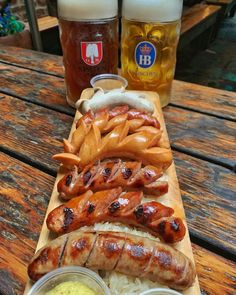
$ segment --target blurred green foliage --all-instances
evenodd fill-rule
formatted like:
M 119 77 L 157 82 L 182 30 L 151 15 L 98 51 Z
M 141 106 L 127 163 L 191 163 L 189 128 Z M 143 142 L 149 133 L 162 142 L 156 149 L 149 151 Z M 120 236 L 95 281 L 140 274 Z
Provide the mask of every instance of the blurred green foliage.
M 5 36 L 6 36 L 17 33 L 23 31 L 25 26 L 24 25 L 21 21 L 17 20 L 16 16 L 11 13 L 10 6 L 10 1 L 1 1 L 0 5 L 0 37 Z

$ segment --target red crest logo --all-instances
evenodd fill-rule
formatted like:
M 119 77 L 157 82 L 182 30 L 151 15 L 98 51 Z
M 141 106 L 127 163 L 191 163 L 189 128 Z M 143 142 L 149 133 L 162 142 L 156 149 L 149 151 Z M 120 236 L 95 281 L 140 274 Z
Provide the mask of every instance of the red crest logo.
M 103 56 L 103 45 L 102 41 L 97 41 L 99 42 L 81 42 L 81 55 L 83 60 L 87 65 L 91 66 L 95 66 L 99 64 L 102 60 Z

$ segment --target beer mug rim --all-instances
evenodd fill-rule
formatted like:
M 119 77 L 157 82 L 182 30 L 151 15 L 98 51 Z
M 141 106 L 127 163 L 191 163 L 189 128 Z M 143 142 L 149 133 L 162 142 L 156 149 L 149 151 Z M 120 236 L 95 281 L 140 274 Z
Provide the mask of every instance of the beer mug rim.
M 118 15 L 118 0 L 100 0 L 98 6 L 97 1 L 91 0 L 58 0 L 58 12 L 59 18 L 75 21 L 85 20 L 108 19 L 114 17 Z
M 181 19 L 182 10 L 183 6 L 183 0 L 148 0 L 150 1 L 142 0 L 137 1 L 135 0 L 123 0 L 122 9 L 122 17 L 129 20 L 134 20 L 140 22 L 173 22 L 177 21 Z
M 117 16 L 106 18 L 90 19 L 80 19 L 80 20 L 73 18 L 68 18 L 60 16 L 59 15 L 59 20 L 70 21 L 70 22 L 85 23 L 92 23 L 99 24 L 106 23 L 106 22 L 115 20 L 119 17 Z

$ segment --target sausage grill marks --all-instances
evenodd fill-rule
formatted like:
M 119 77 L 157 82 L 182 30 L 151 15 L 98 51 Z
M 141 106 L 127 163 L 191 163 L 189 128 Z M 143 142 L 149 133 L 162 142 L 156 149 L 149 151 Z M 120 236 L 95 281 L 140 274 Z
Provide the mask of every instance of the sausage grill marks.
M 94 194 L 90 191 L 76 198 L 71 199 L 70 201 L 56 208 L 50 212 L 47 218 L 47 225 L 50 230 L 58 234 L 63 234 L 75 230 L 84 226 L 90 226 L 100 222 L 119 222 L 128 225 L 134 226 L 149 232 L 163 241 L 169 243 L 174 243 L 183 239 L 186 231 L 185 227 L 181 219 L 173 216 L 174 212 L 172 208 L 167 207 L 158 202 L 152 201 L 141 204 L 143 194 L 139 191 L 133 192 L 122 193 L 122 188 L 118 188 L 98 192 Z
M 38 280 L 41 276 L 58 267 L 72 265 L 83 266 L 97 270 L 116 271 L 124 274 L 152 280 L 177 290 L 185 290 L 193 284 L 196 275 L 194 267 L 190 259 L 177 250 L 163 243 L 150 239 L 126 233 L 115 232 L 89 231 L 77 231 L 64 235 L 52 241 L 38 251 L 32 259 L 28 267 L 28 271 L 29 277 L 33 280 Z
M 145 194 L 160 196 L 168 192 L 168 181 L 157 181 L 163 174 L 161 169 L 153 166 L 145 166 L 143 169 L 140 162 L 124 162 L 120 160 L 112 160 L 114 161 L 99 162 L 96 164 L 87 166 L 82 172 L 78 173 L 78 168 L 75 166 L 73 170 L 64 176 L 59 182 L 57 187 L 60 195 L 63 199 L 69 199 L 77 196 L 89 190 L 95 192 L 103 190 L 110 189 L 121 186 L 126 191 L 142 189 Z
M 136 133 L 147 145 L 141 147 L 138 155 L 133 155 L 137 149 L 136 141 L 132 141 L 134 148 L 132 156 L 123 141 L 123 137 L 118 137 L 119 141 L 112 149 L 119 145 L 125 150 L 112 154 L 105 154 L 92 160 L 121 156 L 138 161 L 107 160 L 103 162 L 99 161 L 85 167 L 86 163 L 92 163 L 92 161 L 85 161 L 84 165 L 76 166 L 58 182 L 58 191 L 62 198 L 69 201 L 50 212 L 46 221 L 49 229 L 58 234 L 64 234 L 46 245 L 35 254 L 28 267 L 28 275 L 34 281 L 56 268 L 71 265 L 84 266 L 95 270 L 116 271 L 124 274 L 151 280 L 178 290 L 185 290 L 193 284 L 196 275 L 194 266 L 190 259 L 173 247 L 158 241 L 126 233 L 76 230 L 84 226 L 90 226 L 100 222 L 118 222 L 128 225 L 134 226 L 149 232 L 166 243 L 174 243 L 182 240 L 185 234 L 186 229 L 181 219 L 173 216 L 174 210 L 154 201 L 142 203 L 143 193 L 150 195 L 160 196 L 168 192 L 168 182 L 159 180 L 163 173 L 162 168 L 168 168 L 172 160 L 169 149 L 169 144 L 161 138 L 160 124 L 156 118 L 140 110 L 130 109 L 128 105 L 115 107 L 111 109 L 105 108 L 94 113 L 90 110 L 77 122 L 75 131 L 72 136 L 71 142 L 64 140 L 65 159 L 69 162 L 69 166 L 81 164 L 76 156 L 80 156 L 80 160 L 86 158 L 86 149 L 84 156 L 80 155 L 86 136 L 89 143 L 95 142 L 96 137 L 107 136 L 109 142 L 114 134 L 126 136 L 136 140 Z M 149 165 L 142 168 L 142 163 L 156 165 L 156 167 Z M 94 131 L 94 138 L 89 134 Z M 156 163 L 152 162 L 155 154 Z M 97 151 L 101 148 L 98 144 Z M 68 154 L 74 155 L 68 158 Z

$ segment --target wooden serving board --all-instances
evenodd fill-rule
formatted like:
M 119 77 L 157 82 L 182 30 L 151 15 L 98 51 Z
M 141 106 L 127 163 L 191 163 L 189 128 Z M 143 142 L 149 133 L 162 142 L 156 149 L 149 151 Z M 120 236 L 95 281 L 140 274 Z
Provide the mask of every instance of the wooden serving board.
M 190 240 L 188 231 L 184 209 L 176 173 L 174 162 L 173 162 L 166 172 L 168 178 L 169 186 L 169 190 L 167 194 L 163 197 L 159 198 L 158 201 L 160 200 L 162 204 L 171 207 L 175 210 L 175 215 L 183 219 L 186 227 L 186 234 L 183 240 L 175 245 L 175 248 L 182 252 L 187 256 L 194 262 L 193 254 Z M 57 184 L 62 177 L 64 176 L 65 172 L 63 168 L 61 167 L 58 172 L 57 176 L 50 200 L 41 232 L 37 246 L 36 251 L 42 247 L 48 242 L 54 239 L 56 237 L 47 229 L 46 222 L 46 217 L 53 209 L 62 204 L 62 203 L 58 197 Z M 160 103 L 159 98 L 157 93 L 153 92 L 137 91 L 137 93 L 141 93 L 146 95 L 149 100 L 154 104 L 155 108 L 154 116 L 156 116 L 160 123 L 163 131 L 163 135 L 166 140 L 169 141 L 168 136 Z M 200 295 L 200 289 L 199 285 L 198 278 L 196 277 L 194 285 L 190 288 L 182 293 L 184 295 Z M 93 89 L 85 89 L 81 95 L 81 99 L 90 99 L 94 92 Z M 82 116 L 80 112 L 77 111 L 74 120 L 69 137 L 69 141 L 70 140 L 75 129 L 75 125 L 78 119 Z M 33 283 L 29 280 L 26 286 L 24 294 L 26 295 Z

